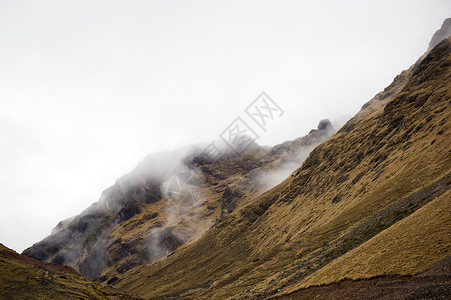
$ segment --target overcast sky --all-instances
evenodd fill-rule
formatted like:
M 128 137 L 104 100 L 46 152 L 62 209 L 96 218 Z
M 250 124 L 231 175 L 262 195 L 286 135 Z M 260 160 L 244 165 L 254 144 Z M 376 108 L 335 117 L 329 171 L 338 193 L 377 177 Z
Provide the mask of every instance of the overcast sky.
M 362 105 L 389 84 L 400 71 L 407 68 L 426 51 L 431 36 L 451 14 L 451 1 L 279 1 L 111 1 L 36 1 L 0 0 L 0 243 L 19 251 L 44 238 L 59 221 L 79 213 L 98 198 L 101 192 L 130 170 L 147 154 L 214 139 L 239 115 L 250 124 L 243 110 L 264 90 L 286 113 L 270 123 L 266 133 L 259 131 L 261 144 L 272 145 L 307 134 L 322 118 L 330 118 L 337 127 L 358 111 Z

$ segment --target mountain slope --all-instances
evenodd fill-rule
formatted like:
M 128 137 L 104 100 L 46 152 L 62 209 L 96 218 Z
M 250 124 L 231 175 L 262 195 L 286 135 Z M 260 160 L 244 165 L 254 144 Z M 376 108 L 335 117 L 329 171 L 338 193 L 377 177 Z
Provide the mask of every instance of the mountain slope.
M 451 277 L 448 272 L 451 267 L 451 256 L 435 264 L 423 272 L 414 276 L 406 275 L 391 275 L 379 276 L 367 279 L 349 280 L 343 280 L 339 282 L 327 285 L 315 286 L 300 290 L 289 295 L 281 297 L 283 299 L 299 300 L 304 299 L 404 299 L 445 299 L 446 296 L 451 294 Z
M 419 273 L 424 270 L 424 266 L 429 266 L 442 259 L 448 257 L 451 251 L 450 247 L 451 233 L 451 215 L 448 210 L 451 206 L 451 190 L 447 191 L 409 216 L 390 227 L 363 244 L 340 257 L 307 278 L 299 287 L 305 287 L 313 285 L 322 285 L 346 279 L 356 279 L 369 278 L 381 275 L 406 275 Z
M 73 267 L 86 277 L 110 284 L 117 280 L 117 276 L 132 268 L 163 258 L 179 248 L 196 240 L 217 220 L 242 207 L 248 200 L 273 186 L 292 172 L 305 158 L 313 148 L 331 136 L 335 131 L 329 120 L 322 120 L 317 129 L 311 131 L 307 136 L 272 147 L 262 147 L 255 144 L 239 155 L 229 155 L 219 159 L 212 159 L 200 153 L 196 147 L 151 155 L 145 158 L 133 171 L 119 179 L 114 185 L 103 192 L 100 200 L 76 217 L 60 222 L 51 235 L 26 250 L 22 254 L 41 260 Z M 167 190 L 173 179 L 187 174 L 199 177 L 199 187 L 203 195 L 195 205 L 174 204 Z
M 394 238 L 402 226 L 416 226 L 414 231 L 421 234 L 421 226 L 429 226 L 426 216 L 449 215 L 448 201 L 443 202 L 449 195 L 451 160 L 450 149 L 451 79 L 451 38 L 440 43 L 422 60 L 396 78 L 392 85 L 370 102 L 334 136 L 313 150 L 300 168 L 281 184 L 254 199 L 250 204 L 219 221 L 196 242 L 185 247 L 166 259 L 147 266 L 136 268 L 120 276 L 117 286 L 147 298 L 163 296 L 190 298 L 263 298 L 290 292 L 300 287 L 299 283 L 338 258 L 353 261 L 351 251 L 348 258 L 344 255 L 354 248 L 363 257 L 373 257 L 372 247 L 372 238 Z M 405 252 L 404 261 L 417 263 L 389 266 L 390 274 L 413 274 L 426 269 L 433 263 L 451 254 L 448 224 L 449 218 L 434 220 L 439 224 L 430 232 L 432 240 L 445 242 L 436 244 L 439 253 L 423 251 L 420 261 L 416 252 Z M 370 276 L 386 274 L 385 261 L 378 260 Z M 309 284 L 322 283 L 311 276 Z M 333 280 L 339 280 L 343 275 L 337 273 Z M 396 254 L 396 248 L 390 248 L 388 253 Z M 396 223 L 409 216 L 403 223 Z M 439 210 L 432 213 L 437 205 Z M 396 247 L 395 243 L 386 247 Z
M 97 283 L 90 282 L 84 278 L 72 268 L 65 266 L 64 267 L 48 263 L 44 263 L 26 256 L 20 255 L 0 244 L 0 298 L 3 299 L 100 299 L 133 299 L 123 293 L 108 287 L 104 287 Z
M 411 79 L 401 92 L 385 109 L 383 117 L 389 115 L 396 120 L 402 119 L 401 137 L 407 137 L 409 141 L 408 145 L 401 148 L 403 152 L 399 158 L 406 157 L 406 169 L 419 175 L 411 182 L 415 184 L 415 192 L 397 203 L 395 213 L 408 216 L 362 245 L 344 255 L 308 278 L 300 286 L 318 285 L 349 278 L 353 279 L 370 277 L 383 274 L 415 274 L 437 261 L 451 254 L 451 216 L 449 212 L 451 195 L 449 189 L 451 185 L 450 125 L 451 83 L 451 39 L 447 39 L 436 46 L 415 71 Z M 418 203 L 427 204 L 415 212 Z M 415 160 L 410 159 L 417 153 Z M 438 179 L 435 183 L 430 179 Z

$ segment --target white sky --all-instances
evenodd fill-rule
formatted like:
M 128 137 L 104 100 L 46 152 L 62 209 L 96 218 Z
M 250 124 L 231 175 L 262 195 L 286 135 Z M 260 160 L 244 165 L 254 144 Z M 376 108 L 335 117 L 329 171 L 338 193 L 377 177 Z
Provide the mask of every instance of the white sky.
M 44 238 L 59 221 L 76 214 L 98 199 L 102 191 L 131 169 L 148 153 L 176 148 L 181 145 L 209 141 L 216 138 L 236 116 L 246 117 L 242 110 L 263 90 L 285 110 L 284 116 L 272 122 L 259 143 L 271 145 L 304 135 L 326 117 L 338 125 L 357 112 L 363 104 L 388 85 L 400 71 L 409 67 L 427 48 L 432 35 L 451 14 L 451 1 L 216 1 L 34 1 L 0 0 L 0 243 L 19 251 Z

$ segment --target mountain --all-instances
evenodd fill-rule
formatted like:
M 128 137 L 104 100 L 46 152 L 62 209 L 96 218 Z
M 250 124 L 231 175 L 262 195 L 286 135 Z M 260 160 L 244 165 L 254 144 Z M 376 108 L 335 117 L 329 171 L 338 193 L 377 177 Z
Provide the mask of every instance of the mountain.
M 222 158 L 213 159 L 201 152 L 198 146 L 187 147 L 171 152 L 159 153 L 147 156 L 133 171 L 119 179 L 114 185 L 103 192 L 99 201 L 77 216 L 59 223 L 50 235 L 42 241 L 25 250 L 23 254 L 33 258 L 62 265 L 69 265 L 88 278 L 111 284 L 117 280 L 117 275 L 135 267 L 164 258 L 180 247 L 196 240 L 215 222 L 246 204 L 248 200 L 280 182 L 299 166 L 313 148 L 330 137 L 335 131 L 329 120 L 322 120 L 319 125 L 306 136 L 269 148 L 254 144 L 238 155 L 228 151 Z M 196 178 L 201 199 L 194 204 L 184 201 L 179 202 L 168 194 L 168 188 L 185 176 Z
M 12 250 L 0 244 L 0 299 L 136 299 L 110 287 L 106 287 L 99 284 L 91 282 L 84 278 L 71 267 L 57 265 L 43 262 L 18 254 Z
M 451 18 L 447 18 L 443 23 L 440 29 L 435 32 L 429 44 L 428 52 L 433 48 L 441 41 L 444 39 L 445 39 L 451 35 Z
M 432 39 L 428 51 L 409 68 L 398 75 L 390 85 L 363 106 L 361 110 L 336 133 L 328 121 L 323 121 L 305 137 L 269 148 L 253 144 L 238 154 L 225 150 L 220 158 L 206 156 L 197 146 L 147 156 L 133 171 L 121 178 L 101 195 L 101 199 L 79 215 L 61 222 L 47 238 L 24 251 L 25 255 L 49 262 L 68 265 L 90 278 L 115 287 L 132 295 L 148 299 L 265 299 L 269 298 L 306 299 L 328 295 L 333 298 L 347 297 L 362 298 L 413 299 L 446 297 L 450 290 L 449 258 L 451 253 L 451 127 L 451 38 L 448 33 L 451 23 L 448 18 Z
M 450 119 L 451 115 L 451 37 L 440 42 L 413 66 L 396 77 L 392 84 L 365 105 L 359 113 L 348 122 L 331 138 L 314 149 L 300 167 L 279 185 L 252 199 L 244 206 L 218 221 L 198 240 L 163 260 L 131 270 L 119 276 L 115 286 L 147 298 L 157 297 L 199 299 L 249 298 L 254 299 L 301 295 L 303 290 L 310 287 L 331 284 L 345 280 L 359 280 L 385 276 L 411 276 L 422 272 L 451 254 L 451 215 L 450 211 L 451 141 Z M 449 271 L 446 276 L 449 290 Z

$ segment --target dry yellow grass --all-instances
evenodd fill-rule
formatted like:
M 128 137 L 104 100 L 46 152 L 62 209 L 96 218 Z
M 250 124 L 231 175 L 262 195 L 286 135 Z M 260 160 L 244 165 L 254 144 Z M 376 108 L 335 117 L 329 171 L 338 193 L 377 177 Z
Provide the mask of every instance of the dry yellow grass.
M 315 149 L 300 168 L 281 184 L 253 200 L 249 205 L 225 218 L 205 233 L 201 239 L 162 261 L 130 271 L 121 276 L 117 286 L 147 298 L 169 295 L 176 297 L 213 299 L 267 297 L 293 290 L 306 278 L 353 249 L 360 246 L 390 226 L 400 226 L 398 221 L 409 216 L 415 221 L 415 211 L 421 216 L 434 215 L 434 205 L 422 206 L 431 201 L 444 206 L 449 193 L 444 194 L 449 186 L 448 174 L 451 169 L 450 145 L 451 141 L 450 119 L 451 115 L 451 55 L 449 39 L 434 49 L 416 69 L 412 69 L 385 92 L 388 96 L 372 100 L 364 110 L 351 120 L 332 138 Z M 415 272 L 433 263 L 440 255 L 424 256 L 424 260 L 417 257 L 421 252 L 414 252 L 402 264 L 407 272 Z M 367 271 L 371 276 L 385 274 L 384 263 L 388 258 L 373 260 L 372 269 L 363 268 L 355 276 L 361 276 Z M 441 240 L 443 232 L 431 229 L 428 241 Z M 448 238 L 437 248 L 450 246 Z M 386 254 L 397 260 L 396 250 Z M 448 224 L 443 219 L 435 218 L 433 222 Z M 425 231 L 418 231 L 418 240 Z M 360 248 L 367 251 L 371 248 Z
M 348 279 L 356 279 L 369 278 L 381 275 L 407 275 L 420 273 L 439 260 L 451 255 L 451 189 L 443 194 L 414 213 L 385 230 L 360 246 L 350 251 L 308 277 L 300 283 L 295 285 L 286 292 L 314 285 L 321 285 Z

